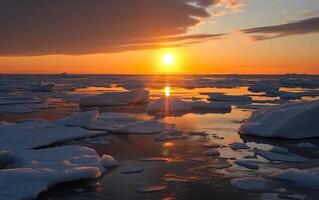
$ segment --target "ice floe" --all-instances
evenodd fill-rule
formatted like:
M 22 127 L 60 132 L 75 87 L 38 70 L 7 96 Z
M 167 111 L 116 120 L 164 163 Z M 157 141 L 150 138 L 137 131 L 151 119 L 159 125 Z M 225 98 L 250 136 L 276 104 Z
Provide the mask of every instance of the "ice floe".
M 204 151 L 204 155 L 210 156 L 217 157 L 221 154 L 220 153 L 218 150 L 212 149 L 210 150 L 209 150 L 205 152 Z
M 56 123 L 62 124 L 70 126 L 77 126 L 82 127 L 87 129 L 96 130 L 107 131 L 115 133 L 127 133 L 146 134 L 159 133 L 164 131 L 172 129 L 174 125 L 160 122 L 154 119 L 148 120 L 142 120 L 135 117 L 131 115 L 122 113 L 100 113 L 96 111 L 88 111 L 81 113 L 76 113 L 73 115 L 64 119 L 58 120 Z
M 64 146 L 60 147 L 56 147 L 47 149 L 24 151 L 17 155 L 17 159 L 16 168 L 8 169 L 0 169 L 0 198 L 13 200 L 32 199 L 36 198 L 40 192 L 44 191 L 58 183 L 78 180 L 88 178 L 94 178 L 99 177 L 104 170 L 100 162 L 100 158 L 94 150 L 86 147 L 76 146 Z
M 129 105 L 133 105 L 144 104 L 148 103 L 149 99 L 149 91 L 142 89 L 138 88 L 140 89 L 135 89 L 125 92 L 108 92 L 92 96 L 85 97 L 79 100 L 79 105 L 82 106 L 112 106 Z
M 271 177 L 277 179 L 281 181 L 284 181 L 295 186 L 305 188 L 316 190 L 318 190 L 319 188 L 319 167 L 314 167 L 316 168 L 304 169 L 300 169 L 292 168 L 285 170 L 281 170 L 273 174 Z
M 131 174 L 140 173 L 144 171 L 144 168 L 136 166 L 137 167 L 130 167 L 122 169 L 121 172 L 124 174 Z
M 243 134 L 249 135 L 253 135 L 265 137 L 274 137 L 294 139 L 317 137 L 319 136 L 319 101 L 309 101 L 311 102 L 295 103 L 288 103 L 276 106 L 272 106 L 262 109 L 255 111 L 252 115 L 240 128 L 239 132 Z
M 212 93 L 206 93 L 209 97 L 209 99 L 207 100 L 214 101 L 226 101 L 233 102 L 240 101 L 249 102 L 253 99 L 249 96 L 239 95 L 227 95 L 222 93 L 214 92 Z
M 274 189 L 271 184 L 266 179 L 257 177 L 244 177 L 242 178 L 236 178 L 231 180 L 231 184 L 236 188 L 242 190 L 250 192 L 264 192 L 271 191 Z
M 219 148 L 221 145 L 219 143 L 213 142 L 209 142 L 205 143 L 202 145 L 208 148 Z
M 229 145 L 232 150 L 245 149 L 250 149 L 250 148 L 247 144 L 243 143 L 240 143 L 237 142 L 233 143 Z
M 36 83 L 38 84 L 31 85 L 30 90 L 30 91 L 35 92 L 52 92 L 55 86 L 55 84 L 53 83 L 47 83 L 40 81 L 42 82 Z
M 77 127 L 69 127 L 62 125 L 56 124 L 53 122 L 48 122 L 41 120 L 40 121 L 34 120 L 29 120 L 16 123 L 2 123 L 0 126 L 0 131 L 1 135 L 0 140 L 0 145 L 2 149 L 16 152 L 22 150 L 35 148 L 43 146 L 52 145 L 52 144 L 66 142 L 72 140 L 100 135 L 106 133 L 95 131 L 91 131 L 87 130 Z
M 215 102 L 193 101 L 185 101 L 176 97 L 163 97 L 148 105 L 147 110 L 149 112 L 160 112 L 169 113 L 180 112 L 195 111 L 193 112 L 199 111 L 203 111 L 203 110 L 207 112 L 214 111 L 230 112 L 231 110 L 231 105 L 230 103 L 222 102 Z
M 267 160 L 274 161 L 290 162 L 301 163 L 307 162 L 310 160 L 306 158 L 289 152 L 287 149 L 280 147 L 274 146 L 271 150 L 267 151 L 261 150 L 256 150 L 256 154 L 261 156 L 267 159 Z
M 119 162 L 116 160 L 110 155 L 108 155 L 104 154 L 101 158 L 101 162 L 103 166 L 103 167 L 107 168 L 111 168 L 119 166 Z
M 311 143 L 302 143 L 304 142 L 297 144 L 296 147 L 303 148 L 319 148 L 318 146 Z
M 269 82 L 257 82 L 253 84 L 248 88 L 249 91 L 254 92 L 272 92 L 277 91 L 279 90 L 279 86 Z
M 259 169 L 259 165 L 257 165 L 254 161 L 248 160 L 240 160 L 233 162 L 238 165 L 249 169 L 253 169 L 255 170 Z
M 154 186 L 145 186 L 137 187 L 136 186 L 135 191 L 142 193 L 147 193 L 161 191 L 166 189 L 166 186 L 160 185 L 156 185 Z

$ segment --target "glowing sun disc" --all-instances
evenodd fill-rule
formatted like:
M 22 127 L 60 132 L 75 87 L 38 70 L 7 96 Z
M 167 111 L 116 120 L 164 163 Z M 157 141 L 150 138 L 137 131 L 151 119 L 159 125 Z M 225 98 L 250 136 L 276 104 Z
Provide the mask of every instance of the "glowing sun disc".
M 162 62 L 166 65 L 168 66 L 174 64 L 175 60 L 175 59 L 174 55 L 170 54 L 165 54 L 162 58 Z

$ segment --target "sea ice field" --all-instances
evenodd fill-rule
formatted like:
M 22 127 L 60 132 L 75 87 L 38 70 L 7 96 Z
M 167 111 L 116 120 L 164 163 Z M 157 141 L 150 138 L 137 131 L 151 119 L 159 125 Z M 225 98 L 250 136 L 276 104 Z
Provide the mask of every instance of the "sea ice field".
M 204 200 L 213 199 L 226 200 L 230 199 L 243 200 L 317 200 L 319 195 L 319 76 L 311 76 L 290 74 L 282 75 L 77 75 L 67 74 L 45 75 L 9 75 L 1 74 L 0 79 L 0 200 L 23 200 L 28 199 L 61 200 L 118 200 L 122 199 L 137 200 L 145 199 L 160 200 Z

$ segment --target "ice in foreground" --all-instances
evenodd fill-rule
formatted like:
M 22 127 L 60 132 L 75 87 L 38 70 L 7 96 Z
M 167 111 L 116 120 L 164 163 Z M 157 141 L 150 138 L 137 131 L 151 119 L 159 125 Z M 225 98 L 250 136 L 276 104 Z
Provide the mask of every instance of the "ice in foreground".
M 110 106 L 129 105 L 144 104 L 148 103 L 149 99 L 149 91 L 148 91 L 144 89 L 134 89 L 127 92 L 108 92 L 101 94 L 100 94 L 93 96 L 85 97 L 81 99 L 80 98 L 79 105 L 82 106 Z
M 0 131 L 1 135 L 0 140 L 0 145 L 2 149 L 14 152 L 18 152 L 23 150 L 36 148 L 38 147 L 50 145 L 58 143 L 66 142 L 71 140 L 100 135 L 105 133 L 101 132 L 93 131 L 86 130 L 78 127 L 69 127 L 51 122 L 33 120 L 17 123 L 0 123 Z
M 265 137 L 273 137 L 293 139 L 310 138 L 319 136 L 319 101 L 309 101 L 311 102 L 299 103 L 288 103 L 276 106 L 272 106 L 262 109 L 255 111 L 252 115 L 240 128 L 239 132 L 243 134 L 250 135 Z
M 0 199 L 20 200 L 25 199 L 32 199 L 37 197 L 40 192 L 44 191 L 58 183 L 78 180 L 88 178 L 95 178 L 100 176 L 104 169 L 101 164 L 99 155 L 94 150 L 87 147 L 75 146 L 66 146 L 37 150 L 28 150 L 17 155 L 16 168 L 10 169 L 4 169 L 0 170 Z

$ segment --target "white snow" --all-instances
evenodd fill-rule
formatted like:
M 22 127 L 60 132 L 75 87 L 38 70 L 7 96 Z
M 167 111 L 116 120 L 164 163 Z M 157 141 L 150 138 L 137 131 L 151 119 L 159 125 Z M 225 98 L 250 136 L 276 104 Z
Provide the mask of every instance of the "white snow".
M 101 159 L 101 164 L 102 162 L 103 167 L 107 168 L 111 168 L 119 166 L 119 162 L 116 160 L 110 155 L 108 155 L 104 154 Z
M 240 128 L 239 132 L 243 134 L 260 136 L 265 137 L 274 137 L 294 139 L 317 137 L 319 136 L 319 101 L 309 101 L 311 102 L 295 103 L 288 103 L 276 106 L 272 106 L 262 109 L 255 111 L 252 115 Z
M 317 190 L 319 189 L 319 167 L 314 167 L 316 168 L 306 169 L 300 169 L 292 168 L 285 170 L 281 170 L 273 174 L 271 177 L 279 180 L 287 182 L 296 186 L 299 187 Z
M 4 169 L 0 170 L 0 199 L 8 199 L 12 200 L 31 199 L 36 198 L 40 192 L 44 191 L 58 183 L 78 180 L 88 178 L 94 178 L 99 177 L 104 169 L 101 165 L 100 158 L 94 150 L 86 147 L 76 146 L 64 146 L 60 147 L 56 147 L 47 149 L 24 151 L 17 155 L 18 161 L 15 168 L 11 169 Z
M 135 89 L 125 92 L 108 92 L 100 94 L 93 96 L 85 97 L 81 99 L 80 98 L 79 105 L 82 106 L 111 106 L 128 105 L 147 104 L 149 100 L 149 91 L 139 88 L 140 89 Z
M 222 93 L 214 92 L 212 93 L 207 93 L 208 97 L 209 95 L 209 100 L 212 101 L 230 101 L 228 102 L 236 101 L 234 102 L 238 101 L 242 101 L 249 102 L 253 99 L 251 97 L 242 95 L 227 95 Z
M 279 90 L 279 86 L 269 82 L 260 81 L 262 82 L 257 82 L 251 85 L 248 89 L 249 91 L 254 92 L 270 92 L 268 91 L 272 92 L 277 91 Z
M 31 120 L 27 121 L 23 121 L 19 123 L 9 123 L 5 125 L 1 125 L 0 128 L 1 137 L 0 138 L 0 145 L 2 149 L 16 152 L 17 151 L 35 148 L 52 144 L 66 142 L 72 140 L 104 134 L 103 132 L 91 131 L 87 130 L 77 127 L 69 127 L 62 125 L 56 124 L 52 122 L 38 121 L 34 121 Z

